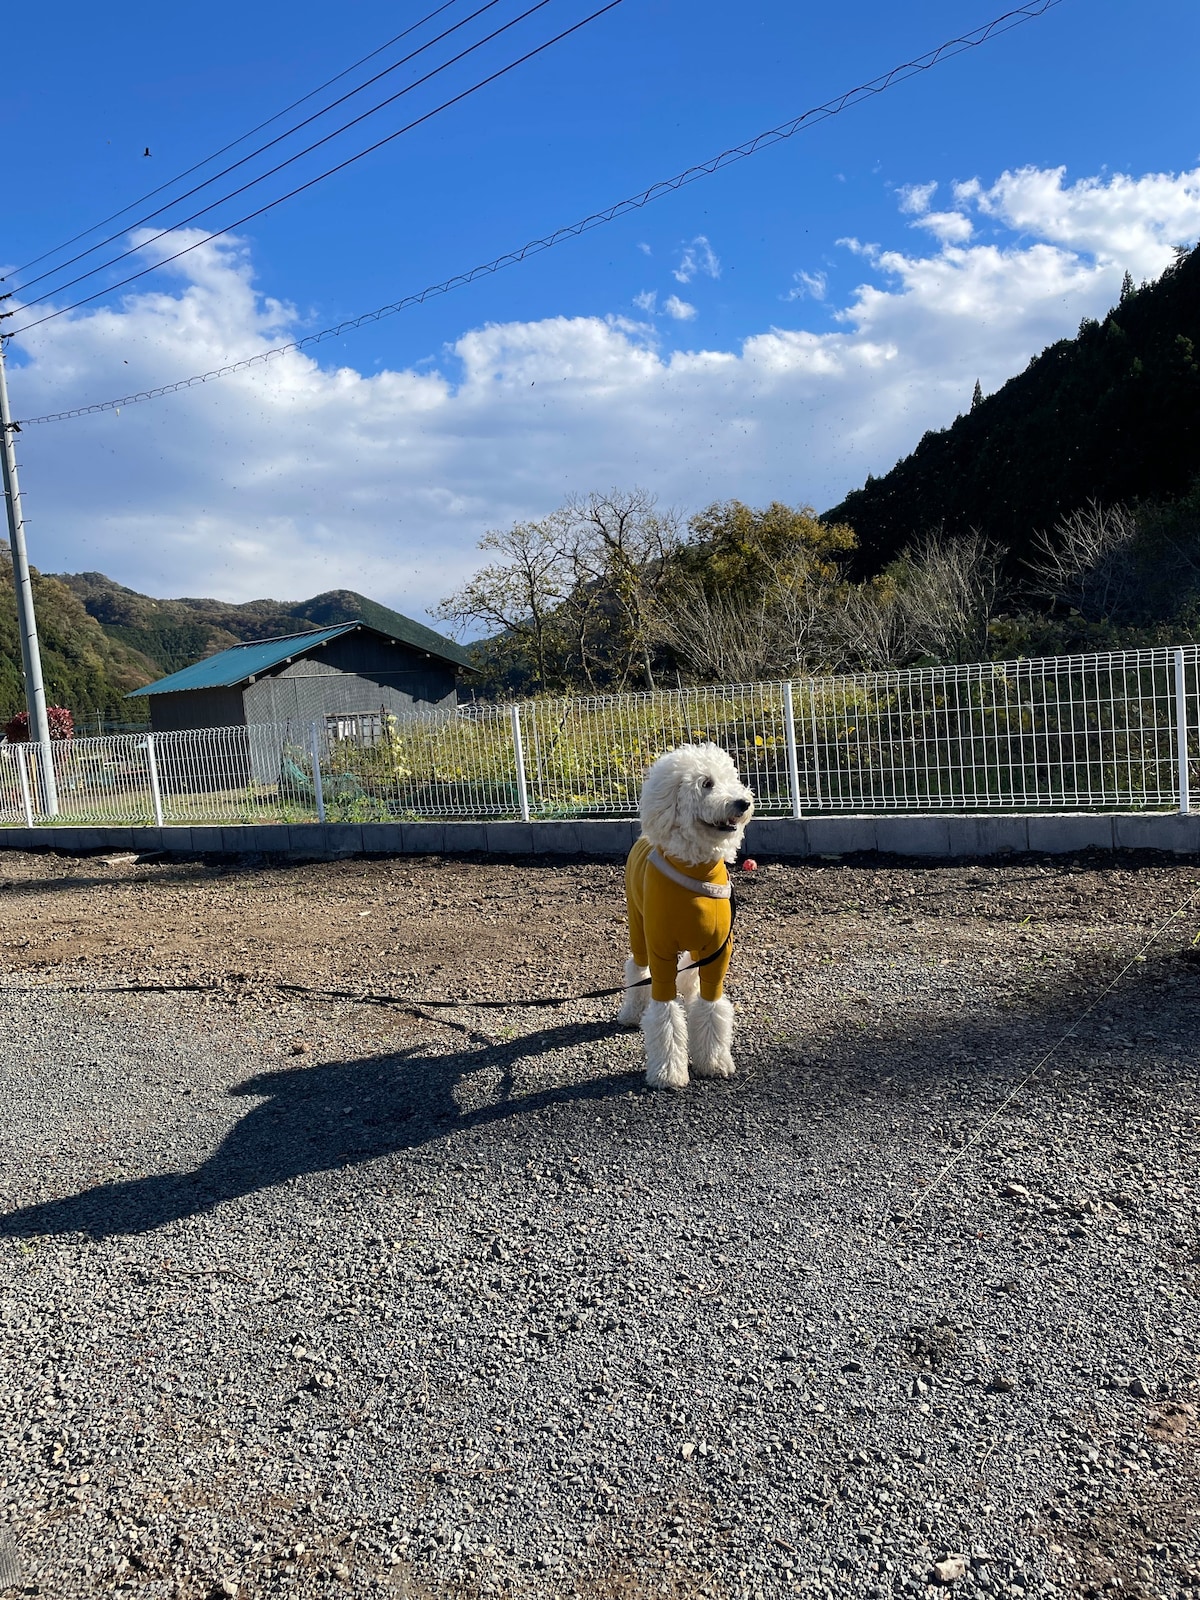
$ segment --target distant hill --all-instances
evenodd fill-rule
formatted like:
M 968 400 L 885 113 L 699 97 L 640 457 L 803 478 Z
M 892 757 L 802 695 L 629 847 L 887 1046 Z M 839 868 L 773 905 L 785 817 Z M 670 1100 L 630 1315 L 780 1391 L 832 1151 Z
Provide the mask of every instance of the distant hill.
M 136 721 L 145 714 L 145 701 L 126 703 L 126 693 L 240 642 L 315 629 L 360 619 L 390 632 L 410 633 L 412 624 L 395 612 L 351 590 L 333 590 L 293 604 L 266 599 L 236 605 L 212 599 L 155 599 L 123 586 L 99 572 L 48 576 L 34 571 L 33 584 L 48 700 L 73 710 L 81 733 L 102 723 Z M 25 706 L 11 566 L 7 545 L 0 541 L 0 724 Z
M 397 613 L 351 590 L 333 590 L 294 604 L 266 599 L 237 604 L 202 598 L 156 599 L 120 585 L 101 573 L 63 574 L 59 581 L 71 590 L 108 637 L 139 653 L 158 669 L 154 676 L 165 675 L 243 641 L 272 637 L 359 619 L 391 632 L 407 621 Z
M 62 580 L 33 571 L 32 578 L 47 695 L 50 703 L 70 707 L 84 733 L 96 720 L 126 720 L 130 715 L 123 696 L 159 676 L 156 664 L 135 648 L 109 635 L 99 622 L 90 616 L 78 596 Z M 11 560 L 7 543 L 0 541 L 0 723 L 25 707 L 25 702 Z
M 858 534 L 860 571 L 876 572 L 912 539 L 943 525 L 951 534 L 975 528 L 999 540 L 1019 559 L 1035 534 L 1088 501 L 1174 500 L 1200 475 L 1200 246 L 1181 256 L 1155 283 L 1135 289 L 1127 278 L 1120 302 L 1102 321 L 1084 320 L 1076 338 L 1054 343 L 991 396 L 982 399 L 944 431 L 926 433 L 914 451 L 883 476 L 869 481 L 825 514 L 825 520 L 850 524 Z

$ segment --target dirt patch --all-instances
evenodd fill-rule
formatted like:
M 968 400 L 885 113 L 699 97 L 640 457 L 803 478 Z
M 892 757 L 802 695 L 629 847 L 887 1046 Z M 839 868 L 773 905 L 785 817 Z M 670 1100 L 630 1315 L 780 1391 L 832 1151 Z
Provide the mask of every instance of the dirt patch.
M 506 863 L 444 858 L 359 859 L 322 863 L 171 862 L 126 856 L 76 857 L 16 853 L 0 856 L 0 961 L 11 974 L 53 972 L 98 981 L 285 981 L 478 999 L 559 989 L 566 995 L 616 979 L 626 950 L 620 864 L 561 863 L 545 858 Z M 824 862 L 762 866 L 755 874 L 739 874 L 741 950 L 764 946 L 820 961 L 900 947 L 935 960 L 1007 960 L 1025 976 L 1035 966 L 1095 958 L 1101 968 L 1181 907 L 1200 886 L 1200 872 L 1189 866 L 1107 858 L 962 866 Z M 1155 954 L 1190 952 L 1200 932 L 1200 902 L 1168 928 Z

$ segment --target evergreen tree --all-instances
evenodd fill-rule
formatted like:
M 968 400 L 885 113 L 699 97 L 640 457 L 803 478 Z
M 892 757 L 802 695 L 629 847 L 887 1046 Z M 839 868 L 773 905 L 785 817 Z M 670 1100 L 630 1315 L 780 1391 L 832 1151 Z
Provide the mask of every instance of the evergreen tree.
M 1154 283 L 1137 289 L 1100 322 L 1084 317 L 1078 338 L 1058 340 L 1033 359 L 1025 370 L 987 396 L 985 416 L 968 416 L 940 431 L 926 433 L 913 452 L 889 471 L 823 513 L 823 521 L 849 524 L 857 535 L 856 574 L 876 573 L 926 530 L 942 526 L 955 534 L 975 529 L 1011 549 L 1010 570 L 1015 571 L 1037 534 L 1093 500 L 1103 506 L 1175 499 L 1188 491 L 1200 467 L 1200 251 L 1198 247 L 1169 266 Z
M 983 395 L 980 382 L 976 380 L 972 397 L 971 406 L 973 412 L 983 402 Z

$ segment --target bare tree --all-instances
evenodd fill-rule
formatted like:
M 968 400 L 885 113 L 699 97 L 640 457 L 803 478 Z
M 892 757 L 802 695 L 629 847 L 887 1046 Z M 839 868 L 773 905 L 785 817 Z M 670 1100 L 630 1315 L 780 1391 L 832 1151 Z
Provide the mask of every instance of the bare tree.
M 986 657 L 989 627 L 1001 595 L 1000 550 L 978 532 L 955 538 L 938 531 L 910 547 L 880 575 L 848 591 L 831 627 L 840 645 L 838 665 L 878 668 L 898 667 L 924 656 L 953 661 L 976 660 Z
M 830 625 L 835 644 L 831 652 L 831 665 L 839 669 L 880 669 L 895 666 L 911 659 L 914 653 L 912 623 L 904 592 L 893 576 L 884 575 L 854 586 L 846 593 Z
M 1034 540 L 1035 555 L 1027 564 L 1033 576 L 1032 593 L 1078 612 L 1086 621 L 1104 621 L 1120 614 L 1134 595 L 1136 579 L 1135 548 L 1140 527 L 1133 513 L 1121 504 L 1105 508 L 1093 501 L 1059 521 L 1052 535 L 1041 531 Z
M 669 561 L 682 539 L 681 521 L 674 511 L 658 509 L 655 495 L 636 489 L 569 498 L 560 514 L 569 530 L 567 545 L 572 573 L 571 614 L 582 669 L 592 685 L 601 659 L 616 687 L 623 688 L 632 677 L 642 676 L 648 688 L 654 689 L 653 651 L 660 600 L 670 577 Z
M 971 661 L 986 658 L 989 628 L 1001 593 L 1000 549 L 976 530 L 966 535 L 949 536 L 941 532 L 927 536 L 914 547 L 910 556 L 910 578 L 905 597 L 917 653 L 954 661 Z
M 541 688 L 547 687 L 562 675 L 561 606 L 570 594 L 573 578 L 571 521 L 561 510 L 542 520 L 515 524 L 511 529 L 491 531 L 480 541 L 479 549 L 498 553 L 500 559 L 480 569 L 460 590 L 440 601 L 433 614 L 461 630 L 476 625 L 506 634 Z
M 815 670 L 827 664 L 833 633 L 830 624 L 846 586 L 830 569 L 799 550 L 789 562 L 777 564 L 768 582 L 713 590 L 695 575 L 675 582 L 656 620 L 656 634 L 697 677 L 709 681 L 747 681 Z
M 657 637 L 670 648 L 682 664 L 700 681 L 732 683 L 753 681 L 774 675 L 776 624 L 765 597 L 749 595 L 744 591 L 711 593 L 701 582 L 689 581 L 674 588 L 671 605 L 663 609 L 656 620 Z

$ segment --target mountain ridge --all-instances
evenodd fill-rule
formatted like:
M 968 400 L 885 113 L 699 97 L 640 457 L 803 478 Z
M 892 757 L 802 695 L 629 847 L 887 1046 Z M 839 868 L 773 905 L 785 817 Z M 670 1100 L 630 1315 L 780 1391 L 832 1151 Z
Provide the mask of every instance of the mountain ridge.
M 198 597 L 159 599 L 145 595 L 96 572 L 61 574 L 58 580 L 76 596 L 87 613 L 110 637 L 147 658 L 164 675 L 239 643 L 302 631 L 301 624 L 317 629 L 357 619 L 391 632 L 422 625 L 350 589 L 333 589 L 297 602 L 260 599 L 237 603 Z
M 237 603 L 194 597 L 158 600 L 95 572 L 53 575 L 31 570 L 48 701 L 70 707 L 82 734 L 108 724 L 138 721 L 144 714 L 145 702 L 129 704 L 125 695 L 183 667 L 239 643 L 360 620 L 389 632 L 426 631 L 423 625 L 350 589 L 333 589 L 294 603 L 265 599 Z M 5 721 L 25 705 L 11 565 L 7 545 L 0 541 L 0 721 Z

